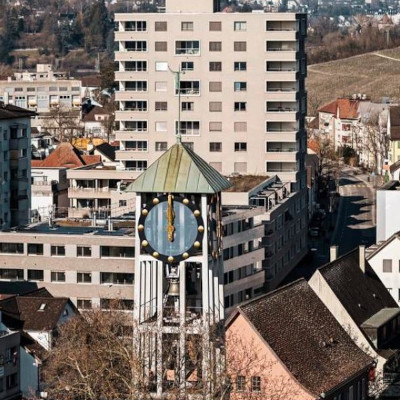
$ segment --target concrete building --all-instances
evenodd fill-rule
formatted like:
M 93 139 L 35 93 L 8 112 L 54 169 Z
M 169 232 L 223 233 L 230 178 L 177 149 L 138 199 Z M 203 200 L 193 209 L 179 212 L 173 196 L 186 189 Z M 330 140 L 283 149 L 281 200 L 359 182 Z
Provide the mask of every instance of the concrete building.
M 29 182 L 31 153 L 30 144 L 31 127 L 30 123 L 33 112 L 12 105 L 6 104 L 0 102 L 0 230 L 29 223 L 30 212 L 31 195 Z
M 116 156 L 121 168 L 134 171 L 137 175 L 144 170 L 175 142 L 175 135 L 179 128 L 184 143 L 188 144 L 216 170 L 227 176 L 232 173 L 278 175 L 282 181 L 291 182 L 298 190 L 306 185 L 304 158 L 306 150 L 306 136 L 304 128 L 304 119 L 306 111 L 306 94 L 304 84 L 306 73 L 306 59 L 304 51 L 304 42 L 307 26 L 306 15 L 289 13 L 239 13 L 219 12 L 216 2 L 209 0 L 195 4 L 179 0 L 167 0 L 165 13 L 116 14 L 115 19 L 119 27 L 114 37 L 119 46 L 114 56 L 120 67 L 115 76 L 120 86 L 115 96 L 120 105 L 115 117 L 121 128 L 115 133 L 121 147 Z M 171 71 L 181 71 L 179 86 L 175 75 Z

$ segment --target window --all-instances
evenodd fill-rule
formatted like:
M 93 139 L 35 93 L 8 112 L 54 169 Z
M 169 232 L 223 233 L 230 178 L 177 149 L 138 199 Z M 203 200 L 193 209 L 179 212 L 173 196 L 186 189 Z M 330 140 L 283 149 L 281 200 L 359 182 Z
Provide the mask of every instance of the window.
M 219 131 L 217 132 L 222 131 L 222 122 L 209 122 L 209 131 L 212 132 Z
M 8 390 L 14 388 L 18 386 L 18 375 L 17 373 L 13 373 L 13 374 L 7 376 L 6 379 L 6 390 Z
M 194 26 L 193 22 L 181 22 L 181 30 L 184 31 L 193 31 L 193 24 Z
M 126 161 L 125 164 L 125 169 L 128 170 L 140 172 L 146 170 L 147 168 L 147 161 L 145 160 L 137 160 L 133 161 Z
M 91 257 L 91 247 L 83 246 L 78 246 L 77 249 L 77 256 L 80 257 Z
M 210 62 L 209 65 L 209 71 L 222 71 L 222 62 Z
M 101 246 L 101 257 L 124 258 L 134 258 L 135 254 L 134 247 L 130 247 L 108 246 Z
M 63 271 L 51 271 L 51 282 L 65 282 L 65 272 Z
M 234 151 L 237 152 L 243 152 L 247 151 L 247 143 L 245 142 L 235 142 L 234 145 Z
M 134 278 L 134 274 L 126 273 L 116 273 L 102 272 L 100 275 L 100 280 L 102 284 L 133 284 Z
M 119 200 L 119 207 L 126 207 L 127 205 L 127 200 Z
M 147 90 L 147 81 L 127 81 L 125 84 L 125 90 L 128 91 L 146 92 Z
M 53 245 L 51 247 L 51 255 L 54 256 L 65 256 L 65 246 L 61 246 Z
M 125 127 L 123 130 L 127 131 L 140 132 L 146 132 L 147 130 L 147 121 L 128 121 L 126 122 L 125 123 Z
M 246 91 L 247 89 L 247 82 L 234 82 L 234 91 Z
M 118 300 L 113 299 L 101 298 L 100 301 L 100 308 L 103 309 L 120 309 L 124 310 L 129 309 L 129 310 L 133 309 L 133 300 L 126 299 Z
M 245 376 L 239 375 L 238 375 L 236 379 L 236 390 L 239 391 L 245 391 L 246 389 L 246 380 Z
M 158 92 L 166 92 L 167 90 L 167 82 L 165 81 L 158 81 L 160 82 L 155 82 L 155 91 Z
M 246 31 L 247 25 L 248 24 L 244 21 L 235 21 L 234 24 L 234 31 Z
M 392 271 L 392 260 L 388 259 L 384 259 L 383 262 L 383 272 L 386 273 L 391 273 Z
M 200 122 L 198 121 L 181 121 L 180 124 L 180 131 L 181 135 L 192 136 L 196 136 L 200 135 Z M 176 135 L 178 132 L 178 121 L 176 121 L 175 129 Z
M 210 21 L 209 24 L 209 31 L 221 31 L 222 29 L 222 22 L 218 21 Z
M 128 41 L 126 42 L 125 43 L 125 47 L 126 51 L 139 52 L 146 52 L 147 50 L 147 42 L 145 41 Z
M 222 42 L 218 42 L 213 41 L 209 42 L 209 51 L 222 51 Z
M 247 43 L 244 41 L 235 41 L 234 44 L 234 51 L 246 51 L 247 49 Z
M 160 52 L 166 52 L 167 50 L 167 42 L 163 41 L 156 41 L 155 44 L 155 51 Z
M 91 309 L 92 307 L 92 300 L 90 299 L 77 299 L 77 308 L 80 309 Z
M 175 54 L 178 55 L 196 55 L 200 54 L 200 42 L 198 41 L 176 41 L 175 48 Z
M 210 150 L 210 152 L 222 152 L 222 142 L 210 142 L 209 146 Z
M 166 132 L 167 130 L 167 122 L 165 121 L 159 121 L 155 122 L 155 128 L 156 132 Z
M 246 71 L 247 69 L 247 63 L 245 62 L 234 62 L 234 71 Z
M 212 92 L 222 92 L 222 82 L 209 82 L 209 91 Z
M 158 71 L 168 71 L 168 63 L 166 62 L 156 62 L 155 65 L 155 70 Z
M 167 102 L 155 102 L 155 111 L 167 111 L 168 102 L 167 104 Z
M 185 147 L 190 149 L 190 150 L 194 151 L 194 142 L 184 142 Z
M 44 279 L 44 274 L 43 270 L 33 269 L 29 270 L 28 271 L 28 280 L 31 281 L 43 281 Z
M 254 392 L 260 392 L 261 390 L 261 377 L 257 376 L 253 376 L 252 378 L 251 376 L 251 391 Z
M 23 243 L 0 243 L 0 253 L 17 254 L 23 254 Z
M 137 140 L 133 141 L 126 141 L 125 144 L 125 150 L 128 150 L 142 152 L 147 152 L 148 150 L 148 142 L 144 140 Z
M 189 96 L 192 95 L 199 95 L 200 93 L 200 81 L 180 81 L 179 84 L 180 91 L 181 95 Z M 179 93 L 179 89 L 175 87 L 175 94 L 178 95 Z
M 125 31 L 133 31 L 142 32 L 147 30 L 147 22 L 145 21 L 127 21 L 125 24 Z
M 16 269 L 0 268 L 0 279 L 5 280 L 24 280 L 24 273 L 23 269 Z
M 168 147 L 168 142 L 155 142 L 155 151 L 166 151 Z
M 234 122 L 234 132 L 247 132 L 247 122 Z
M 91 283 L 92 281 L 92 274 L 89 272 L 77 272 L 77 283 Z
M 246 111 L 246 102 L 235 102 L 234 105 L 234 111 Z
M 182 106 L 182 111 L 194 111 L 194 102 L 182 102 L 181 108 Z
M 194 63 L 192 62 L 188 62 L 186 61 L 181 63 L 181 70 L 184 71 L 193 71 L 194 69 Z
M 137 100 L 135 101 L 126 101 L 125 104 L 124 111 L 147 112 L 147 101 L 141 100 Z
M 167 22 L 165 21 L 156 21 L 155 24 L 155 31 L 167 31 Z
M 222 112 L 222 102 L 209 102 L 209 111 L 212 112 Z

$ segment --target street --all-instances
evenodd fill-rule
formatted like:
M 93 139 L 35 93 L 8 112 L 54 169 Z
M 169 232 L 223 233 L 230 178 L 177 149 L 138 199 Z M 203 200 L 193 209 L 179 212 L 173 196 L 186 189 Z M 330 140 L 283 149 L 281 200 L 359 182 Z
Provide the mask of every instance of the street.
M 340 174 L 339 185 L 339 191 L 340 195 L 339 206 L 335 213 L 327 213 L 325 224 L 325 232 L 319 238 L 308 237 L 310 252 L 309 256 L 302 260 L 283 282 L 285 284 L 293 281 L 301 277 L 310 278 L 316 269 L 329 261 L 329 250 L 331 245 L 339 245 L 339 255 L 343 255 L 361 244 L 368 246 L 375 242 L 375 196 L 374 181 L 368 182 L 369 175 L 359 173 L 359 169 L 349 167 L 342 169 Z

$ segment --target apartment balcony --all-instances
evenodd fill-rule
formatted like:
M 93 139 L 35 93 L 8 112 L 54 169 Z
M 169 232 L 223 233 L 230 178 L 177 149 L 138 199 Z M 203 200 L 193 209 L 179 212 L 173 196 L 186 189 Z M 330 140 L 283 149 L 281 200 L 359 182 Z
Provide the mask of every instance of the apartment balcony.
M 272 49 L 274 50 L 267 50 L 265 53 L 265 59 L 268 61 L 276 61 L 280 62 L 297 61 L 299 58 L 299 51 L 295 50 L 283 50 L 276 48 Z
M 80 199 L 111 199 L 111 190 L 109 187 L 97 188 L 85 188 L 75 187 L 72 187 L 68 188 L 68 197 L 69 199 L 73 198 Z
M 264 248 L 260 248 L 256 249 L 247 253 L 240 255 L 224 261 L 224 272 L 228 272 L 250 264 L 255 263 L 264 259 L 265 253 Z
M 224 294 L 225 296 L 236 293 L 239 291 L 261 286 L 261 284 L 264 280 L 265 270 L 261 269 L 252 274 L 239 280 L 237 280 L 231 283 L 224 285 Z
M 265 158 L 267 162 L 272 161 L 281 162 L 296 163 L 297 159 L 297 151 L 279 152 L 271 152 L 269 151 L 265 153 Z M 269 171 L 277 173 L 279 171 L 272 171 L 270 168 Z M 293 171 L 288 171 L 291 172 Z
M 124 91 L 120 90 L 122 91 L 117 91 L 115 94 L 115 100 L 118 101 L 132 101 L 137 100 L 138 96 L 135 92 L 129 91 Z M 143 96 L 147 96 L 147 93 L 145 92 L 140 92 L 140 97 L 143 98 Z
M 142 60 L 142 59 L 147 57 L 148 56 L 146 52 L 122 51 L 116 51 L 115 54 L 115 61 L 125 61 Z
M 129 130 L 123 131 L 125 130 L 114 131 L 116 139 L 116 140 L 121 141 L 125 141 L 142 139 L 142 136 L 138 137 L 140 135 L 148 133 L 146 132 L 138 132 Z
M 143 74 L 143 72 L 129 71 L 116 71 L 115 74 L 115 80 L 118 81 L 126 81 L 133 80 L 137 79 L 137 74 L 140 73 L 142 74 L 141 77 L 142 80 Z
M 268 40 L 277 40 L 296 41 L 298 37 L 298 33 L 296 31 L 290 30 L 267 30 L 267 36 Z
M 292 122 L 296 121 L 299 117 L 299 115 L 298 111 L 289 111 L 291 110 L 283 111 L 277 111 L 267 110 L 266 115 L 267 119 L 272 121 L 287 122 Z
M 266 172 L 269 173 L 281 175 L 279 174 L 283 173 L 288 173 L 292 174 L 297 172 L 298 168 L 297 162 L 284 162 L 280 161 L 282 162 L 267 162 L 266 165 Z
M 123 41 L 131 41 L 138 40 L 138 33 L 142 34 L 146 32 L 128 31 L 115 31 L 114 33 L 115 37 L 114 41 L 116 42 Z M 145 38 L 145 36 L 140 36 L 140 38 Z
M 277 91 L 272 91 L 268 90 L 267 92 L 267 96 L 268 100 L 280 102 L 295 102 L 297 99 L 297 92 L 295 91 L 281 91 L 275 90 Z
M 297 132 L 299 131 L 287 132 L 280 132 L 268 131 L 267 133 L 266 140 L 269 141 L 296 141 L 297 139 Z
M 224 237 L 223 244 L 223 248 L 227 248 L 238 245 L 242 243 L 247 242 L 254 240 L 261 239 L 264 233 L 264 225 L 260 225 L 250 229 L 230 235 Z
M 273 71 L 267 70 L 266 73 L 266 80 L 269 82 L 294 82 L 298 79 L 299 73 L 298 71 Z
M 143 118 L 143 114 L 147 112 L 147 110 L 143 109 L 143 111 L 138 111 L 141 109 L 133 109 L 131 110 L 117 111 L 115 112 L 115 116 L 117 121 L 125 121 L 141 119 Z
M 125 149 L 127 150 L 122 150 L 116 151 L 116 159 L 119 160 L 124 161 L 137 160 L 147 156 L 148 152 L 148 149 L 143 150 L 135 149 Z

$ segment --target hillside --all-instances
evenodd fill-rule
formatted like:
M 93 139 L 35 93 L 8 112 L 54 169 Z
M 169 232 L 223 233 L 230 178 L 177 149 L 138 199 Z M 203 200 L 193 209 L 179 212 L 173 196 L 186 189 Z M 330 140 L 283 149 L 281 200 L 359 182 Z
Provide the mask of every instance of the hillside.
M 373 101 L 381 101 L 383 97 L 389 97 L 392 101 L 400 101 L 400 48 L 396 48 L 387 50 L 365 54 L 344 59 L 308 66 L 307 88 L 308 92 L 308 112 L 311 116 L 318 107 L 340 96 L 348 96 L 354 93 L 364 93 L 371 97 Z

